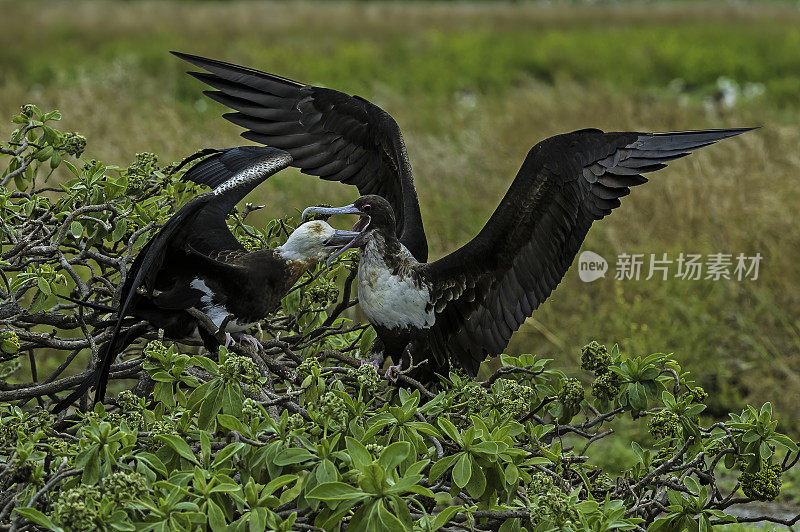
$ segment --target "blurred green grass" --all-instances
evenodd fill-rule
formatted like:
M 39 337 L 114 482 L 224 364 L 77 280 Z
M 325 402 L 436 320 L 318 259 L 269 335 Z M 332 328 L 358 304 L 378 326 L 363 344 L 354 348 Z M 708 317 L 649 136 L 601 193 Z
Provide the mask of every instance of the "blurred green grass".
M 773 401 L 796 429 L 795 409 L 800 397 L 800 234 L 795 214 L 800 196 L 796 182 L 800 159 L 800 12 L 795 7 L 767 4 L 622 4 L 578 6 L 511 4 L 66 2 L 44 4 L 0 3 L 0 116 L 10 116 L 20 104 L 32 101 L 45 108 L 61 108 L 65 127 L 89 137 L 87 156 L 127 166 L 136 152 L 154 151 L 168 163 L 203 147 L 242 144 L 238 129 L 218 117 L 225 109 L 201 96 L 202 84 L 184 74 L 186 66 L 166 52 L 175 49 L 227 60 L 364 96 L 392 113 L 404 131 L 417 182 L 434 259 L 464 243 L 484 225 L 532 144 L 550 135 L 590 126 L 610 130 L 665 130 L 762 125 L 762 129 L 706 149 L 651 176 L 651 183 L 635 189 L 619 211 L 593 228 L 583 246 L 611 260 L 619 253 L 760 253 L 764 256 L 758 281 L 615 281 L 609 278 L 584 285 L 573 268 L 553 296 L 516 335 L 509 350 L 550 356 L 567 372 L 577 375 L 578 348 L 591 339 L 619 343 L 628 352 L 672 351 L 709 391 L 717 414 L 749 402 Z M 341 204 L 355 198 L 356 191 L 286 170 L 248 199 L 269 205 L 256 218 L 290 213 L 316 202 Z M 733 107 L 721 102 L 726 83 L 742 88 Z M 0 131 L 6 137 L 13 127 L 3 122 Z

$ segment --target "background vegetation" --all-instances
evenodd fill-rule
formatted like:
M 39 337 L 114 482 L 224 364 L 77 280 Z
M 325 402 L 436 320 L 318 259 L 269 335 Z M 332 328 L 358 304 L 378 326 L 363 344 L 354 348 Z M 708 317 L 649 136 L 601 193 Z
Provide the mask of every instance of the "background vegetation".
M 415 172 L 434 258 L 456 248 L 476 233 L 494 209 L 530 146 L 546 136 L 587 126 L 613 130 L 661 130 L 762 125 L 762 129 L 675 162 L 626 199 L 621 210 L 593 228 L 584 246 L 612 260 L 618 253 L 761 253 L 764 257 L 758 281 L 614 281 L 609 278 L 586 285 L 571 270 L 558 290 L 514 338 L 509 353 L 532 352 L 554 359 L 553 365 L 589 383 L 579 368 L 579 347 L 594 337 L 608 344 L 619 342 L 624 353 L 670 352 L 709 391 L 709 413 L 718 415 L 772 399 L 788 431 L 799 429 L 794 407 L 800 399 L 798 231 L 794 213 L 798 200 L 800 77 L 800 14 L 794 6 L 767 4 L 617 4 L 590 6 L 485 4 L 177 3 L 60 3 L 46 6 L 4 2 L 0 50 L 0 116 L 16 115 L 20 103 L 30 101 L 67 111 L 60 128 L 80 131 L 90 139 L 85 156 L 129 165 L 137 152 L 158 151 L 162 162 L 177 160 L 201 147 L 239 145 L 238 129 L 218 118 L 223 108 L 201 96 L 201 84 L 183 73 L 187 68 L 165 51 L 175 49 L 225 59 L 364 96 L 391 112 L 403 129 Z M 268 205 L 247 220 L 261 228 L 269 219 L 321 201 L 339 205 L 353 198 L 356 192 L 286 170 L 247 200 Z M 627 444 L 604 449 L 617 471 L 631 466 L 635 459 Z M 69 176 L 62 166 L 51 179 L 65 181 Z M 0 123 L 4 138 L 16 126 Z M 628 437 L 639 437 L 640 430 L 631 425 Z

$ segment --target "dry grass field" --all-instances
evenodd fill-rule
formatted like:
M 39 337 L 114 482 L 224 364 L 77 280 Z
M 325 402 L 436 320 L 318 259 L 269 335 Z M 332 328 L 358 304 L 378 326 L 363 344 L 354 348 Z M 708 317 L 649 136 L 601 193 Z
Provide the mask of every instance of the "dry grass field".
M 614 280 L 612 275 L 591 284 L 582 283 L 574 266 L 553 296 L 515 336 L 510 349 L 554 358 L 567 373 L 577 374 L 578 348 L 590 339 L 619 344 L 628 352 L 672 351 L 697 376 L 720 411 L 772 399 L 784 414 L 793 414 L 800 399 L 800 186 L 800 11 L 791 6 L 671 3 L 570 6 L 536 4 L 308 3 L 59 2 L 50 4 L 2 2 L 0 28 L 0 117 L 9 117 L 26 101 L 63 111 L 62 129 L 79 131 L 90 139 L 86 155 L 127 167 L 136 152 L 151 151 L 168 163 L 203 147 L 243 144 L 237 129 L 220 118 L 222 107 L 201 96 L 202 84 L 183 73 L 187 67 L 166 52 L 175 49 L 227 60 L 363 96 L 389 110 L 403 130 L 414 169 L 434 259 L 464 243 L 484 225 L 531 146 L 549 135 L 581 128 L 656 131 L 761 125 L 762 129 L 703 150 L 660 171 L 623 201 L 623 207 L 591 230 L 583 247 L 613 260 L 620 253 L 726 253 L 764 256 L 757 281 Z M 278 216 L 320 201 L 340 205 L 355 197 L 356 191 L 286 170 L 259 189 L 252 200 L 268 204 L 260 216 Z M 13 124 L 1 123 L 0 134 L 7 136 Z

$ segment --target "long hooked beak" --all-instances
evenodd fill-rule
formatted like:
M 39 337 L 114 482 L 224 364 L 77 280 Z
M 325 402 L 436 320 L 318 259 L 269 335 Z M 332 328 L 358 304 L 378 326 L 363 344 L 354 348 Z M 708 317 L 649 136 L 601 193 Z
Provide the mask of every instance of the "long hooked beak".
M 338 248 L 351 243 L 351 241 L 360 235 L 360 232 L 336 229 L 335 229 L 333 234 L 325 243 L 325 247 Z
M 345 244 L 332 254 L 329 257 L 326 261 L 326 267 L 330 268 L 331 262 L 341 255 L 350 248 L 361 246 L 364 242 L 364 236 L 370 224 L 370 218 L 366 216 L 366 223 L 362 229 L 358 232 L 341 230 L 336 229 L 334 235 L 326 242 L 326 246 L 333 246 L 342 241 Z
M 345 214 L 362 214 L 353 204 L 341 207 L 329 207 L 313 206 L 305 209 L 302 214 L 302 220 L 304 220 L 308 214 L 320 214 L 324 215 Z

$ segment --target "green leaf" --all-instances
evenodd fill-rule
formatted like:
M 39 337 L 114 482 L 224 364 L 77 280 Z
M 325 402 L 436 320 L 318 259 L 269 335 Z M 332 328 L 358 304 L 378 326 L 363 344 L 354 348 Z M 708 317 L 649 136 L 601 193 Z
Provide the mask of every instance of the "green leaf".
M 465 453 L 456 453 L 458 454 L 443 457 L 431 466 L 429 473 L 429 482 L 433 483 L 448 469 Z
M 228 530 L 227 522 L 224 514 L 221 508 L 212 500 L 208 500 L 207 513 L 208 511 L 208 524 L 213 532 L 222 532 Z
M 206 431 L 201 431 L 200 433 L 201 455 L 204 468 L 208 468 L 209 463 L 211 455 L 211 443 L 209 435 Z
M 772 441 L 777 444 L 781 445 L 785 447 L 789 450 L 793 452 L 798 452 L 798 444 L 789 437 L 783 434 L 776 433 L 771 436 Z
M 483 441 L 470 447 L 470 452 L 486 455 L 490 457 L 496 458 L 498 454 L 504 452 L 508 447 L 507 443 L 492 441 Z
M 450 438 L 454 442 L 458 444 L 459 446 L 463 445 L 462 439 L 460 434 L 458 430 L 449 419 L 442 417 L 438 419 L 438 423 L 440 427 Z
M 377 416 L 376 416 L 369 421 L 368 427 L 365 433 L 360 439 L 364 441 L 369 441 L 379 432 L 385 427 L 390 424 L 393 423 L 393 419 L 380 417 L 381 413 Z M 386 415 L 388 414 L 381 414 Z
M 662 401 L 666 407 L 670 408 L 674 406 L 675 406 L 676 402 L 674 397 L 669 391 L 665 390 L 663 390 L 661 395 L 662 399 Z
M 362 443 L 348 436 L 345 440 L 348 453 L 353 461 L 354 467 L 361 470 L 362 469 L 373 462 L 372 456 Z
M 316 456 L 305 449 L 293 447 L 282 450 L 274 459 L 274 465 L 283 466 L 301 463 L 316 458 Z
M 186 441 L 182 438 L 176 435 L 168 435 L 160 434 L 155 437 L 174 450 L 177 453 L 184 458 L 199 465 L 199 462 Z
M 464 453 L 456 463 L 454 467 L 453 466 L 452 477 L 453 481 L 458 487 L 463 489 L 468 483 L 472 474 L 471 460 L 468 454 Z
M 509 463 L 506 467 L 504 471 L 504 476 L 505 480 L 508 485 L 512 485 L 516 483 L 519 478 L 519 471 L 516 465 Z
M 168 476 L 168 472 L 165 466 L 159 457 L 152 453 L 148 452 L 141 452 L 135 458 L 140 461 L 145 463 L 149 468 L 155 471 L 161 475 L 166 478 Z
M 589 514 L 593 513 L 597 511 L 599 507 L 598 501 L 591 500 L 587 500 L 576 504 L 575 507 L 581 514 Z
M 216 485 L 209 490 L 209 493 L 222 493 L 229 494 L 238 492 L 241 490 L 241 486 L 238 484 L 229 482 Z
M 247 430 L 240 420 L 232 415 L 224 414 L 217 414 L 217 422 L 222 426 L 232 431 L 238 432 L 241 434 L 245 434 Z
M 759 453 L 761 460 L 768 460 L 772 455 L 772 451 L 770 447 L 766 441 L 762 441 L 759 448 Z
M 434 531 L 444 526 L 458 513 L 464 510 L 463 506 L 449 506 L 437 514 L 433 522 L 432 531 Z
M 93 452 L 87 453 L 85 463 L 80 463 L 83 461 L 79 461 L 76 465 L 83 465 L 84 469 L 81 479 L 82 483 L 88 485 L 94 485 L 99 481 L 100 475 L 100 461 L 97 449 L 96 448 Z
M 127 229 L 127 221 L 124 219 L 117 221 L 111 235 L 112 241 L 116 242 L 122 239 Z
M 688 476 L 684 479 L 684 483 L 685 487 L 694 493 L 698 493 L 700 490 L 699 484 L 696 479 L 690 476 Z
M 64 159 L 64 163 L 72 174 L 73 174 L 77 177 L 80 177 L 80 173 L 77 169 L 74 164 L 69 161 L 65 160 Z
M 378 513 L 378 522 L 379 520 L 378 530 L 383 530 L 391 532 L 406 532 L 408 529 L 398 517 L 388 511 L 380 500 L 375 504 L 379 504 Z
M 216 468 L 246 447 L 245 444 L 238 442 L 233 442 L 228 445 L 222 449 L 216 454 L 212 463 L 212 468 Z
M 425 487 L 418 484 L 413 484 L 401 490 L 404 493 L 414 493 L 428 497 L 434 500 L 436 495 L 431 489 Z M 398 486 L 396 484 L 395 488 Z
M 84 228 L 82 224 L 77 221 L 73 221 L 70 226 L 70 233 L 75 239 L 79 239 L 83 233 Z
M 37 509 L 30 507 L 18 507 L 14 510 L 26 519 L 34 523 L 54 531 L 61 531 L 62 529 L 56 525 L 51 519 Z
M 241 414 L 244 398 L 241 388 L 238 383 L 232 383 L 228 384 L 225 384 L 223 388 L 223 411 L 227 414 L 236 415 Z
M 39 150 L 33 155 L 37 160 L 41 162 L 46 160 L 52 156 L 54 152 L 54 148 L 51 146 L 45 146 Z
M 221 389 L 218 387 L 213 389 L 203 401 L 198 416 L 198 426 L 202 429 L 209 430 L 213 425 L 217 415 L 222 408 L 222 396 Z M 193 394 L 197 392 L 201 388 L 197 388 Z
M 487 483 L 485 475 L 482 468 L 473 460 L 471 460 L 471 475 L 469 481 L 466 486 L 467 491 L 473 499 L 479 499 L 484 493 Z
M 298 479 L 298 476 L 294 474 L 287 474 L 276 478 L 267 483 L 265 487 L 262 489 L 262 493 L 267 494 L 271 494 L 277 490 L 294 481 Z
M 335 481 L 339 479 L 337 470 L 333 462 L 327 459 L 323 459 L 318 465 L 315 470 L 315 474 L 317 483 L 322 484 L 322 483 Z
M 400 441 L 392 444 L 387 447 L 382 451 L 378 461 L 385 471 L 390 471 L 404 461 L 408 457 L 411 452 L 411 444 L 405 441 Z
M 324 501 L 340 501 L 366 498 L 368 495 L 358 488 L 342 482 L 328 482 L 319 485 L 312 489 L 306 496 L 306 498 L 317 499 Z
M 706 405 L 702 404 L 695 404 L 686 409 L 685 415 L 690 416 L 696 416 L 703 412 L 706 408 Z
M 764 422 L 764 423 L 770 420 L 772 416 L 772 407 L 771 402 L 767 402 L 763 404 L 759 414 L 759 421 Z
M 201 368 L 212 375 L 219 375 L 219 368 L 218 364 L 211 359 L 207 357 L 198 355 L 191 358 L 191 364 Z M 212 381 L 207 384 L 211 385 Z
M 44 294 L 48 296 L 51 294 L 51 288 L 49 284 L 45 279 L 41 278 L 37 279 L 37 286 L 40 291 Z
M 376 495 L 384 492 L 386 473 L 378 463 L 372 463 L 364 469 L 363 473 L 359 478 L 359 487 L 364 491 Z

